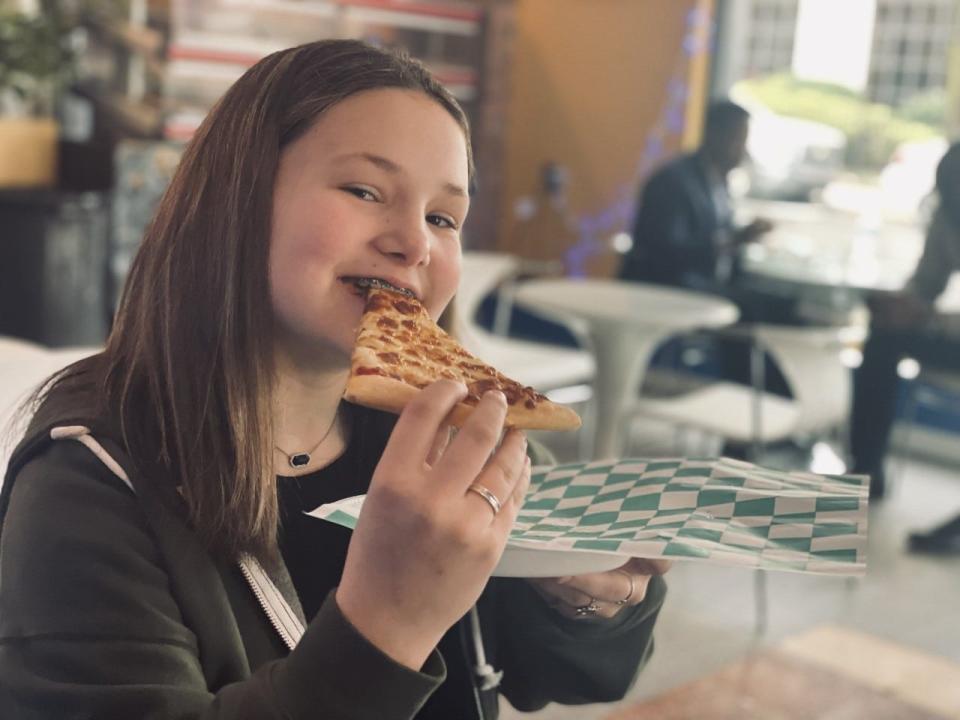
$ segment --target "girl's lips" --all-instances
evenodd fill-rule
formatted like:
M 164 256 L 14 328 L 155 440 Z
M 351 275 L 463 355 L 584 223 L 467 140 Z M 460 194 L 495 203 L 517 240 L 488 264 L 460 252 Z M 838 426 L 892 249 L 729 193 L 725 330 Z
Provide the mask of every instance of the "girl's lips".
M 363 297 L 366 295 L 366 289 L 359 286 L 353 279 L 344 278 L 340 280 L 354 296 Z
M 399 293 L 413 298 L 417 297 L 416 293 L 407 288 L 401 287 L 381 278 L 373 277 L 345 277 L 340 280 L 351 285 L 358 291 L 358 294 L 365 294 L 366 289 L 375 288 L 384 289 Z

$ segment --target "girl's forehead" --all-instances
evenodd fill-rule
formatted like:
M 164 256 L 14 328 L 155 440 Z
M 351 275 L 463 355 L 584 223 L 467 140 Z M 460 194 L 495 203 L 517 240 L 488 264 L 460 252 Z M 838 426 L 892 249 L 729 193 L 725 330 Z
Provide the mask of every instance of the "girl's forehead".
M 466 139 L 462 128 L 450 113 L 434 99 L 419 91 L 395 89 L 383 89 L 362 92 L 349 97 L 333 106 L 321 115 L 302 139 L 289 148 L 294 154 L 303 151 L 332 161 L 339 158 L 360 158 L 371 155 L 384 157 L 402 165 L 434 165 L 438 171 L 460 175 L 468 174 Z
M 422 92 L 412 90 L 391 88 L 366 91 L 352 95 L 337 103 L 322 114 L 314 124 L 314 130 L 343 132 L 359 135 L 372 135 L 386 139 L 420 129 L 422 134 L 428 134 L 427 129 L 433 132 L 439 129 L 455 134 L 462 134 L 462 130 L 456 120 L 439 102 Z

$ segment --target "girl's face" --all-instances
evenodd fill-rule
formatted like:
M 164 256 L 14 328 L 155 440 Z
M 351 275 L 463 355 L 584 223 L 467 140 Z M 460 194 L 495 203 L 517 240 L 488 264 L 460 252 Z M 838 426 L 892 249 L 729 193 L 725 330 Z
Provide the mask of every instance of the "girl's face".
M 460 231 L 469 207 L 467 150 L 463 131 L 446 109 L 422 92 L 400 89 L 377 89 L 356 94 L 333 106 L 302 136 L 283 150 L 274 191 L 269 273 L 271 298 L 281 345 L 298 357 L 317 357 L 343 365 L 350 354 L 365 301 L 349 280 L 361 277 L 378 278 L 413 291 L 436 320 L 457 289 L 460 272 Z

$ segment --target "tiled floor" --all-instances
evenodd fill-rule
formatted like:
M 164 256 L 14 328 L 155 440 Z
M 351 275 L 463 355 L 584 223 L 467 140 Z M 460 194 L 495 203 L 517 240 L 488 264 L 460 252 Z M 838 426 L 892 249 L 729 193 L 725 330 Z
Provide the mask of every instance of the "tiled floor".
M 821 626 L 775 646 L 763 648 L 711 674 L 645 701 L 622 703 L 603 720 L 804 720 L 827 717 L 831 720 L 940 720 L 957 717 L 955 711 L 960 705 L 960 666 L 847 628 Z
M 755 576 L 751 571 L 693 563 L 677 563 L 668 576 L 670 592 L 656 632 L 657 648 L 653 658 L 627 699 L 618 705 L 594 705 L 578 707 L 550 706 L 535 714 L 518 714 L 504 703 L 503 720 L 601 720 L 638 701 L 654 697 L 715 672 L 753 652 L 762 652 L 785 638 L 825 625 L 853 629 L 960 664 L 960 557 L 936 558 L 912 555 L 903 551 L 907 531 L 927 527 L 960 511 L 960 469 L 913 461 L 901 464 L 890 496 L 870 509 L 868 572 L 863 579 L 844 579 L 784 573 L 768 573 L 769 621 L 764 636 L 755 637 Z M 555 446 L 561 459 L 569 459 L 569 447 Z

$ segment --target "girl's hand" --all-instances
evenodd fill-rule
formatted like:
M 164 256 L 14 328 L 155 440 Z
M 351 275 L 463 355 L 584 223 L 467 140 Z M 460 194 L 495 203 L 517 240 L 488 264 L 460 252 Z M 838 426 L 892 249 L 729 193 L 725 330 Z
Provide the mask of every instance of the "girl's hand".
M 457 402 L 467 396 L 464 384 L 442 379 L 423 390 L 403 411 L 374 474 L 357 527 L 353 533 L 336 599 L 343 614 L 366 638 L 398 662 L 418 670 L 443 635 L 477 600 L 501 555 L 530 480 L 530 464 L 526 454 L 526 439 L 522 432 L 510 430 L 498 447 L 507 408 L 502 392 L 487 393 L 452 440 L 445 419 Z M 495 495 L 503 505 L 497 514 L 480 493 L 468 489 L 474 482 Z
M 666 574 L 672 564 L 670 560 L 633 558 L 619 568 L 607 572 L 555 578 L 532 579 L 528 580 L 547 602 L 564 616 L 572 618 L 612 618 L 624 608 L 637 605 L 644 600 L 649 582 L 653 576 Z

